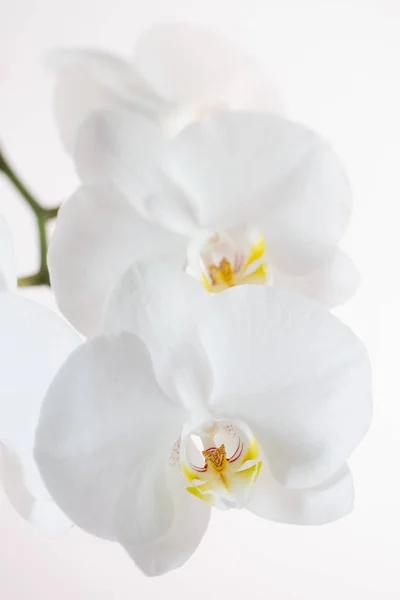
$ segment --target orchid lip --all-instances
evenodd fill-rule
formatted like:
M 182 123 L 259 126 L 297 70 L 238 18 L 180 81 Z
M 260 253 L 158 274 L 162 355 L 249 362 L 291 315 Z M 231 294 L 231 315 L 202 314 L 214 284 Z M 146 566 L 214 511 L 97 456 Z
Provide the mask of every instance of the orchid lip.
M 244 506 L 256 481 L 262 465 L 257 442 L 253 434 L 246 424 L 238 420 L 221 418 L 205 422 L 184 437 L 180 446 L 180 462 L 183 475 L 191 485 L 186 487 L 187 491 L 203 501 L 223 510 L 234 507 L 239 508 Z
M 225 230 L 215 232 L 205 231 L 199 240 L 194 241 L 188 251 L 187 272 L 199 279 L 207 291 L 214 293 L 218 293 L 228 288 L 244 284 L 266 284 L 269 274 L 269 269 L 265 257 L 265 244 L 263 236 L 257 229 L 250 227 L 232 227 Z

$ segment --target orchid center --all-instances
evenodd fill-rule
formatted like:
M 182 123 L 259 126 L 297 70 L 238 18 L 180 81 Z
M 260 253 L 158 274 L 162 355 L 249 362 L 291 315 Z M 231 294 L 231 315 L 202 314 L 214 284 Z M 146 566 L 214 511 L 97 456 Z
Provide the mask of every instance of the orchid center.
M 267 282 L 268 269 L 265 257 L 265 245 L 263 237 L 258 230 L 248 227 L 236 227 L 219 232 L 206 234 L 198 241 L 193 242 L 189 248 L 188 253 L 187 272 L 198 278 L 206 289 L 211 292 L 216 293 L 237 285 L 248 284 L 263 284 Z
M 206 103 L 206 104 L 193 105 L 179 106 L 169 112 L 162 122 L 163 129 L 166 135 L 172 138 L 178 135 L 187 127 L 206 116 L 214 113 L 226 107 L 223 103 L 211 104 Z
M 183 473 L 189 484 L 186 488 L 188 492 L 200 499 L 220 509 L 241 508 L 246 504 L 253 486 L 256 482 L 262 463 L 260 459 L 257 441 L 251 431 L 243 422 L 218 420 L 204 424 L 193 431 L 183 440 L 180 449 L 180 461 Z

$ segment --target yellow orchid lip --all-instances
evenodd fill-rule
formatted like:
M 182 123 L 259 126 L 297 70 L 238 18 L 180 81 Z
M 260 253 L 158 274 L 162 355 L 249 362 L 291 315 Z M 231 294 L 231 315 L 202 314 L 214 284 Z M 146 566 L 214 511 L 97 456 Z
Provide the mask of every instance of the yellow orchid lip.
M 252 487 L 256 481 L 262 465 L 259 455 L 259 451 L 257 441 L 245 424 L 240 422 L 230 423 L 216 420 L 210 433 L 210 425 L 196 430 L 197 446 L 198 449 L 199 439 L 202 443 L 224 439 L 221 444 L 206 445 L 200 452 L 195 460 L 190 459 L 188 451 L 181 456 L 182 473 L 190 484 L 187 488 L 188 492 L 200 499 L 218 508 L 224 509 L 243 506 L 251 491 Z

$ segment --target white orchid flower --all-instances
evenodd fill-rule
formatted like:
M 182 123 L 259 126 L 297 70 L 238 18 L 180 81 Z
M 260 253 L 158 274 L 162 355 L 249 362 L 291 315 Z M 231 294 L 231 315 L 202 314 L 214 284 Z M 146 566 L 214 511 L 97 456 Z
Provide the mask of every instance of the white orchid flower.
M 71 523 L 52 501 L 40 476 L 33 458 L 34 433 L 38 421 L 41 403 L 48 386 L 61 365 L 71 351 L 77 347 L 81 337 L 61 318 L 46 308 L 21 296 L 14 294 L 16 283 L 13 247 L 11 233 L 4 220 L 0 217 L 0 352 L 2 368 L 0 382 L 0 481 L 7 498 L 19 514 L 31 523 L 51 533 L 63 532 L 71 528 Z
M 77 130 L 85 118 L 98 109 L 109 108 L 121 108 L 144 115 L 169 133 L 180 129 L 206 112 L 219 108 L 277 110 L 279 102 L 269 83 L 262 67 L 255 58 L 247 56 L 231 43 L 209 31 L 185 23 L 163 23 L 155 26 L 141 36 L 136 42 L 132 59 L 124 60 L 104 52 L 82 48 L 58 49 L 49 54 L 49 63 L 57 75 L 54 102 L 56 119 L 62 139 L 68 151 L 73 152 Z
M 263 283 L 284 287 L 307 294 L 330 306 L 346 300 L 356 289 L 358 278 L 353 263 L 336 247 L 346 228 L 351 209 L 348 179 L 340 162 L 328 144 L 308 129 L 276 116 L 254 113 L 220 112 L 201 118 L 173 137 L 167 138 L 153 122 L 127 111 L 107 111 L 98 112 L 87 119 L 80 128 L 75 147 L 75 161 L 84 185 L 62 206 L 49 251 L 49 269 L 54 292 L 61 310 L 77 329 L 89 337 L 100 332 L 105 299 L 126 269 L 137 260 L 160 258 L 170 260 L 193 275 L 209 290 L 215 292 L 242 283 Z
M 262 517 L 279 522 L 309 525 L 323 524 L 346 515 L 353 507 L 353 483 L 346 461 L 367 430 L 371 416 L 369 361 L 364 346 L 348 328 L 320 305 L 302 296 L 266 286 L 238 286 L 217 295 L 208 294 L 194 279 L 170 266 L 154 263 L 132 267 L 109 298 L 105 321 L 105 333 L 81 346 L 65 361 L 46 395 L 37 432 L 35 455 L 42 476 L 59 507 L 79 526 L 97 536 L 119 542 L 146 575 L 158 575 L 182 565 L 196 549 L 206 530 L 212 506 L 221 509 L 244 507 Z

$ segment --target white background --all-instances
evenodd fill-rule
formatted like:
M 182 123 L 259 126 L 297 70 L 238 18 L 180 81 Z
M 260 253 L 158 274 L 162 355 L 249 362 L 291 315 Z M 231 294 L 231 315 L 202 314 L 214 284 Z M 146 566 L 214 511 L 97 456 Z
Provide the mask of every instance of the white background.
M 357 296 L 337 313 L 361 336 L 369 348 L 374 371 L 375 415 L 372 429 L 351 460 L 356 486 L 356 509 L 352 515 L 338 523 L 320 528 L 298 528 L 266 523 L 244 512 L 215 513 L 209 532 L 197 553 L 183 569 L 156 580 L 145 579 L 119 548 L 76 530 L 60 540 L 49 539 L 18 518 L 0 495 L 0 600 L 85 600 L 170 599 L 243 598 L 282 600 L 379 600 L 400 599 L 400 284 L 400 0 L 42 0 L 0 0 L 0 142 L 34 191 L 48 206 L 58 203 L 75 188 L 74 172 L 58 141 L 51 111 L 51 77 L 40 64 L 44 51 L 54 46 L 83 44 L 129 53 L 137 34 L 156 21 L 178 19 L 206 26 L 231 38 L 262 58 L 284 101 L 287 115 L 311 126 L 330 138 L 349 170 L 354 190 L 354 217 L 343 244 L 358 265 L 363 281 Z M 0 184 L 0 211 L 6 215 L 14 231 L 20 275 L 37 267 L 37 246 L 30 212 L 3 180 Z M 46 301 L 46 292 L 34 294 Z

